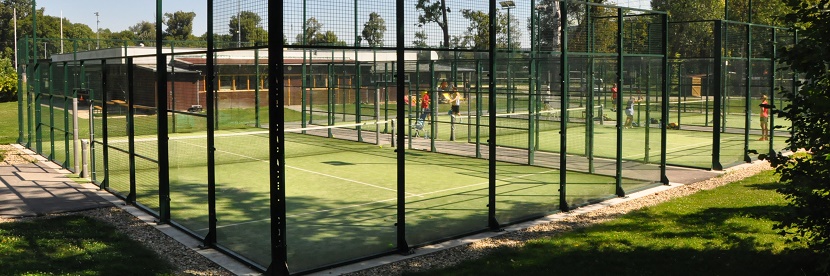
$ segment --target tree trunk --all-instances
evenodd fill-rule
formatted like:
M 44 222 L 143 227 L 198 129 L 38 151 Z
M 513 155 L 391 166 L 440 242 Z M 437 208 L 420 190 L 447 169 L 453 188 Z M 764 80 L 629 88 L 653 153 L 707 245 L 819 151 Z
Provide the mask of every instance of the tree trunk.
M 441 4 L 442 18 L 443 24 L 441 24 L 442 29 L 443 33 L 443 43 L 445 48 L 449 48 L 449 41 L 450 39 L 448 29 L 448 24 L 447 11 L 446 0 L 441 0 Z

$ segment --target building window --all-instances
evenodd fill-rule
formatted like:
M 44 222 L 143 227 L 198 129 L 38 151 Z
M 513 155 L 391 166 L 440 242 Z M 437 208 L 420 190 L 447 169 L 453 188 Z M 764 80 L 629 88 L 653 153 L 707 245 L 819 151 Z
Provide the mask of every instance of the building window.
M 231 90 L 233 87 L 233 76 L 223 75 L 225 76 L 220 75 L 219 78 L 219 90 L 226 90 L 224 91 Z

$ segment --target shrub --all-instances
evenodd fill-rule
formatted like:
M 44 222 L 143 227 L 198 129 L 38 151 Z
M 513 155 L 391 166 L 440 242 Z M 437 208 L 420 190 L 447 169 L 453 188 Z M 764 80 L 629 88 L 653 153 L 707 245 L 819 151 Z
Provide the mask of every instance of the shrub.
M 796 71 L 804 80 L 797 91 L 782 91 L 781 95 L 793 103 L 781 109 L 774 110 L 773 114 L 787 119 L 792 122 L 790 142 L 794 149 L 803 149 L 805 153 L 795 154 L 788 157 L 779 155 L 771 160 L 781 177 L 782 187 L 777 190 L 789 200 L 790 212 L 783 217 L 776 227 L 784 235 L 793 240 L 801 240 L 807 242 L 811 249 L 820 254 L 818 270 L 826 273 L 830 264 L 830 131 L 830 67 L 830 56 L 827 51 L 830 46 L 830 20 L 827 20 L 830 3 L 823 1 L 808 2 L 789 0 L 788 4 L 792 8 L 793 12 L 785 16 L 785 21 L 797 31 L 800 39 L 794 47 L 784 49 L 781 59 L 787 66 L 783 69 Z
M 0 58 L 0 102 L 13 101 L 17 100 L 17 92 L 18 80 L 16 71 L 12 65 L 11 60 L 7 58 Z

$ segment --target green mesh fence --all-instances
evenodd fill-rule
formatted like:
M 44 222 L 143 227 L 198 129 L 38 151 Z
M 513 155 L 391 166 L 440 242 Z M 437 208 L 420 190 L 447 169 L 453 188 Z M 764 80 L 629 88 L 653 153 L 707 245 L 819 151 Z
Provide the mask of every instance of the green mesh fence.
M 759 105 L 763 94 L 780 109 L 779 87 L 791 86 L 797 75 L 777 70 L 774 51 L 793 38 L 784 29 L 722 21 L 676 22 L 666 25 L 665 13 L 573 1 L 500 1 L 491 15 L 488 1 L 456 1 L 446 3 L 446 17 L 439 2 L 409 3 L 399 15 L 393 3 L 381 1 L 284 1 L 282 14 L 269 14 L 269 0 L 234 1 L 214 1 L 213 13 L 196 19 L 212 21 L 213 33 L 199 41 L 162 41 L 162 53 L 156 53 L 156 40 L 107 41 L 42 39 L 24 45 L 39 49 L 23 56 L 27 77 L 21 142 L 65 167 L 75 167 L 74 136 L 92 141 L 89 163 L 92 181 L 159 217 L 181 226 L 210 246 L 229 251 L 260 270 L 284 261 L 292 272 L 306 272 L 529 220 L 666 183 L 666 165 L 711 168 L 744 163 L 750 153 L 782 150 L 787 122 L 771 120 L 770 126 L 782 126 L 767 140 L 763 139 Z M 283 43 L 268 40 L 272 19 L 283 21 Z M 278 76 L 281 94 L 269 84 L 269 76 Z M 272 255 L 272 244 L 284 244 L 284 254 Z M 284 60 L 269 60 L 269 51 L 281 51 Z M 494 19 L 495 41 L 490 41 L 490 15 Z M 282 75 L 270 75 L 269 65 L 277 64 Z M 72 112 L 73 99 L 78 101 L 79 112 Z M 163 71 L 165 91 L 158 91 Z M 274 198 L 286 208 L 274 209 Z M 163 64 L 157 64 L 156 55 L 163 54 Z M 277 129 L 284 131 L 282 136 L 270 136 Z M 271 231 L 275 224 L 286 231 Z

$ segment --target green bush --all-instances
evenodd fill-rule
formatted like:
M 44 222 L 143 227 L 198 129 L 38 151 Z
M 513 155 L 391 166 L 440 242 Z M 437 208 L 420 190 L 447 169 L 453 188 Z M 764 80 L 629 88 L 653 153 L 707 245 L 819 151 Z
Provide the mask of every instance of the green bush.
M 827 38 L 830 23 L 827 19 L 827 1 L 820 1 L 825 4 L 810 4 L 800 1 L 786 1 L 794 11 L 785 16 L 785 20 L 797 31 L 800 39 L 794 47 L 784 49 L 781 59 L 787 66 L 782 69 L 796 71 L 803 80 L 798 91 L 782 91 L 782 95 L 793 103 L 781 109 L 772 111 L 778 116 L 785 118 L 792 122 L 791 130 L 792 136 L 789 140 L 794 149 L 802 149 L 806 152 L 788 156 L 780 156 L 770 159 L 781 177 L 782 187 L 777 190 L 789 200 L 790 211 L 781 220 L 776 227 L 784 235 L 795 241 L 803 241 L 822 256 L 823 260 L 818 260 L 820 272 L 828 273 L 830 265 L 830 131 L 830 70 L 830 57 L 827 53 L 830 42 Z
M 16 71 L 12 65 L 11 60 L 7 58 L 0 58 L 0 102 L 15 101 L 17 98 L 17 94 L 18 80 Z

